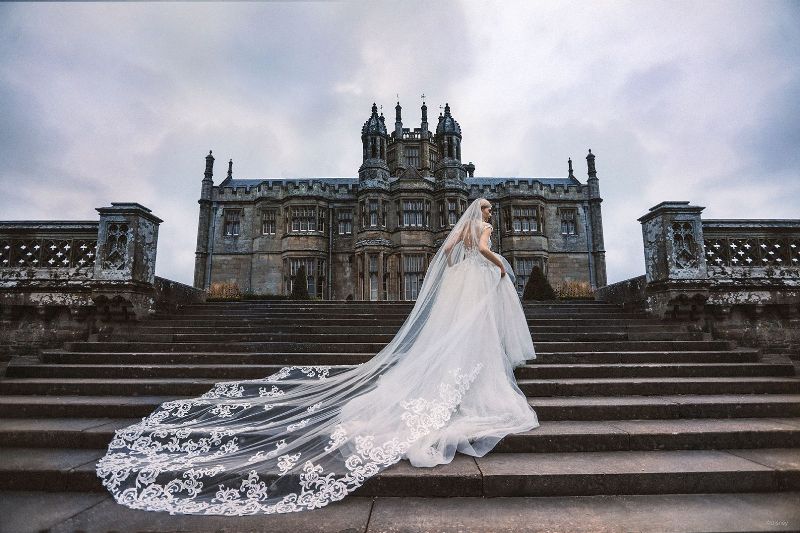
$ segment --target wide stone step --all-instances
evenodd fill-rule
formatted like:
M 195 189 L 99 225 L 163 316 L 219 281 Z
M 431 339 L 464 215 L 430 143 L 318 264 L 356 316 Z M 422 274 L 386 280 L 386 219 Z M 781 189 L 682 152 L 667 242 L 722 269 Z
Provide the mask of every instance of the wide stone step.
M 42 361 L 46 363 L 71 364 L 258 364 L 285 365 L 335 365 L 358 364 L 368 361 L 377 353 L 300 353 L 296 352 L 276 353 L 254 352 L 250 353 L 234 352 L 70 352 L 61 350 L 43 351 Z M 702 363 L 725 362 L 754 362 L 758 360 L 759 354 L 757 350 L 747 349 L 732 350 L 700 351 L 626 351 L 604 352 L 560 352 L 554 353 L 537 351 L 534 361 L 538 363 L 554 364 L 591 363 L 661 363 L 693 362 Z
M 229 312 L 225 311 L 196 313 L 157 314 L 152 317 L 157 320 L 196 319 L 212 318 L 233 321 L 248 319 L 261 319 L 265 320 L 280 319 L 296 319 L 311 320 L 328 318 L 341 319 L 352 319 L 376 317 L 383 319 L 405 320 L 410 314 L 387 311 L 371 312 L 351 312 L 339 310 L 331 310 L 329 311 L 304 311 L 300 312 L 278 311 L 241 311 Z M 598 319 L 628 319 L 635 320 L 647 317 L 637 313 L 627 313 L 616 310 L 592 310 L 577 312 L 569 310 L 559 311 L 539 310 L 524 310 L 524 316 L 529 319 L 546 318 Z
M 394 338 L 394 334 L 386 333 L 360 332 L 320 333 L 298 332 L 291 333 L 275 332 L 221 333 L 216 332 L 163 334 L 149 333 L 146 338 L 151 342 L 231 343 L 250 342 L 283 342 L 306 343 L 316 342 L 327 343 L 388 343 Z M 657 340 L 671 341 L 684 340 L 702 340 L 704 334 L 700 332 L 656 332 L 638 333 L 598 331 L 599 332 L 569 332 L 563 333 L 541 332 L 532 333 L 536 342 L 548 341 L 569 342 L 644 340 L 652 341 Z M 142 334 L 140 332 L 122 335 L 112 333 L 103 335 L 97 339 L 101 342 L 135 342 L 143 339 Z
M 607 378 L 518 380 L 519 387 L 527 396 L 603 396 L 700 394 L 793 394 L 800 393 L 800 378 L 794 377 L 681 377 L 659 378 Z M 76 378 L 9 378 L 0 381 L 0 395 L 120 395 L 151 396 L 158 395 L 197 396 L 211 389 L 216 381 L 212 379 L 190 378 L 132 379 Z
M 250 300 L 252 301 L 228 302 L 210 302 L 184 305 L 181 309 L 190 310 L 197 310 L 217 308 L 224 309 L 269 308 L 302 309 L 325 308 L 357 308 L 378 309 L 382 308 L 391 309 L 412 309 L 417 301 L 331 301 L 282 301 Z M 623 309 L 621 305 L 597 301 L 584 301 L 566 300 L 538 301 L 527 300 L 519 302 L 524 308 L 547 309 L 581 309 L 590 308 L 613 309 Z
M 789 363 L 676 363 L 612 364 L 540 364 L 534 363 L 518 367 L 514 374 L 520 379 L 596 378 L 637 377 L 720 377 L 743 376 L 794 376 L 795 370 L 793 365 Z
M 645 377 L 736 376 L 794 376 L 794 366 L 789 363 L 668 363 L 633 364 L 540 364 L 534 363 L 517 368 L 515 374 L 518 378 L 537 379 L 611 377 Z M 51 378 L 63 377 L 70 378 L 123 378 L 196 377 L 223 380 L 246 379 L 258 379 L 279 371 L 282 365 L 216 364 L 173 365 L 167 364 L 138 365 L 102 364 L 98 365 L 80 364 L 13 364 L 6 369 L 6 376 L 10 378 L 28 378 L 32 377 Z M 338 365 L 342 370 L 349 369 L 352 365 Z
M 800 394 L 743 394 L 739 395 L 679 395 L 612 397 L 532 397 L 527 400 L 536 412 L 540 421 L 551 420 L 611 420 L 636 419 L 800 417 Z M 0 418 L 125 418 L 146 416 L 162 403 L 181 398 L 181 396 L 80 396 L 15 395 L 0 397 Z
M 519 387 L 527 396 L 609 396 L 694 394 L 793 394 L 800 393 L 800 377 L 756 377 L 709 377 L 607 378 L 518 380 Z
M 340 318 L 336 317 L 307 320 L 302 317 L 245 319 L 230 320 L 217 318 L 207 319 L 174 317 L 173 319 L 145 320 L 141 322 L 141 326 L 208 328 L 226 327 L 233 325 L 247 327 L 282 326 L 318 326 L 341 327 L 375 326 L 400 328 L 406 319 L 383 318 L 373 315 L 368 318 Z M 605 326 L 612 327 L 643 326 L 672 326 L 676 325 L 653 319 L 641 317 L 622 319 L 613 318 L 605 319 L 579 319 L 567 317 L 561 318 L 527 318 L 527 323 L 531 327 Z M 685 324 L 680 326 L 685 329 Z
M 277 304 L 273 305 L 253 304 L 227 305 L 219 305 L 209 304 L 197 306 L 190 305 L 181 308 L 178 312 L 190 314 L 209 313 L 215 313 L 272 312 L 282 312 L 301 313 L 327 311 L 337 311 L 347 313 L 359 312 L 376 313 L 409 313 L 414 307 L 413 302 L 398 305 L 360 304 L 332 302 L 326 304 L 306 305 Z M 568 304 L 552 305 L 532 305 L 524 302 L 521 307 L 526 311 L 545 311 L 554 313 L 563 312 L 581 313 L 586 312 L 597 312 L 640 313 L 637 311 L 628 311 L 619 306 L 600 303 L 581 305 Z
M 694 449 L 800 447 L 800 417 L 794 418 L 690 419 L 664 420 L 555 421 L 543 421 L 540 426 L 530 431 L 506 436 L 494 449 L 492 453 L 533 453 L 556 452 Z M 34 419 L 0 419 L 0 447 L 53 448 L 105 448 L 113 437 L 115 430 L 137 423 L 139 419 L 80 418 Z
M 361 496 L 400 496 L 443 497 L 452 495 L 493 497 L 563 495 L 755 492 L 795 491 L 800 489 L 800 458 L 794 448 L 755 449 L 581 452 L 523 454 L 509 453 L 490 454 L 480 459 L 459 455 L 449 464 L 431 468 L 414 468 L 406 460 L 396 464 L 367 481 L 354 495 Z M 0 459 L 0 490 L 104 491 L 95 471 L 95 463 L 104 454 L 103 450 L 32 448 L 5 448 Z
M 257 352 L 276 353 L 287 352 L 314 353 L 376 353 L 385 347 L 387 343 L 371 342 L 313 342 L 309 341 L 295 342 L 278 341 L 248 342 L 146 342 L 117 342 L 107 341 L 85 342 L 66 342 L 65 347 L 66 351 L 85 352 L 228 352 Z M 534 339 L 534 346 L 537 351 L 550 352 L 603 352 L 626 351 L 681 351 L 724 350 L 729 349 L 730 343 L 726 341 L 691 340 L 635 341 L 620 340 L 616 341 L 541 341 Z
M 204 334 L 219 333 L 227 334 L 272 333 L 317 334 L 336 333 L 355 333 L 396 334 L 400 327 L 375 325 L 367 326 L 329 326 L 309 324 L 289 324 L 277 326 L 272 324 L 242 326 L 230 325 L 225 325 L 213 328 L 194 326 L 173 327 L 169 326 L 152 325 L 148 322 L 144 322 L 139 326 L 132 327 L 126 330 L 121 328 L 115 333 L 107 334 L 111 337 L 115 334 L 133 335 L 206 333 Z M 639 325 L 641 324 L 625 325 L 612 324 L 605 326 L 587 325 L 555 326 L 529 326 L 531 334 L 542 333 L 582 333 L 605 332 L 650 333 L 683 332 L 688 330 L 685 325 L 673 324 Z
M 65 349 L 69 351 L 84 352 L 162 352 L 166 353 L 177 352 L 258 352 L 275 353 L 288 352 L 311 353 L 317 352 L 332 353 L 368 353 L 375 354 L 385 347 L 387 343 L 371 342 L 224 342 L 219 343 L 215 342 L 104 342 L 71 342 L 65 343 Z
M 649 533 L 710 531 L 725 532 L 796 531 L 800 520 L 800 492 L 724 493 L 485 498 L 481 497 L 436 498 L 394 497 L 375 498 L 350 496 L 341 501 L 314 511 L 278 515 L 220 516 L 172 515 L 130 509 L 118 504 L 106 493 L 7 491 L 0 493 L 0 513 L 9 532 L 18 533 L 45 531 L 56 533 L 83 531 L 151 531 L 157 526 L 162 531 L 263 531 L 267 528 L 272 533 L 328 533 L 332 531 L 356 531 L 370 533 L 393 531 L 418 532 L 490 532 L 567 532 L 574 533 L 629 532 Z
M 782 417 L 800 417 L 800 395 L 794 394 L 711 394 L 697 395 L 679 394 L 681 395 L 639 396 L 599 396 L 529 397 L 528 402 L 535 410 L 540 420 L 588 420 L 639 419 L 721 418 Z

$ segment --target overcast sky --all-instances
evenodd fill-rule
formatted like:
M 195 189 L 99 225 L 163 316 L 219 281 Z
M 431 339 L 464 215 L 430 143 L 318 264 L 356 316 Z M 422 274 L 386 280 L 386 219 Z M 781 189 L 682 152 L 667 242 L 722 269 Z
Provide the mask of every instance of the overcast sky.
M 43 4 L 0 4 L 0 219 L 97 219 L 94 208 L 128 200 L 142 203 L 163 219 L 159 239 L 157 275 L 192 284 L 200 185 L 209 148 L 216 156 L 215 183 L 222 181 L 230 157 L 238 178 L 356 176 L 361 157 L 360 130 L 374 100 L 393 124 L 396 93 L 401 97 L 405 127 L 420 127 L 420 94 L 425 93 L 433 127 L 441 105 L 448 101 L 463 130 L 463 160 L 476 164 L 476 176 L 564 176 L 571 156 L 579 179 L 586 181 L 586 150 L 595 152 L 602 197 L 609 283 L 644 273 L 639 217 L 661 200 L 687 200 L 706 207 L 705 218 L 800 218 L 800 1 L 539 2 L 404 2 Z

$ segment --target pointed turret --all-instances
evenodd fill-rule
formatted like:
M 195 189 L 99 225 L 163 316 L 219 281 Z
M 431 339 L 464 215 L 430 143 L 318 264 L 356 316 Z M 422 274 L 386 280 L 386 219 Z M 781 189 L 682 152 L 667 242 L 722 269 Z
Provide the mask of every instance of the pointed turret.
M 363 161 L 359 171 L 359 179 L 380 178 L 384 177 L 388 180 L 388 167 L 386 161 L 386 156 L 388 136 L 383 115 L 378 115 L 378 108 L 375 102 L 373 103 L 370 116 L 364 124 L 362 128 L 362 137 Z
M 438 124 L 436 130 L 436 143 L 438 148 L 439 156 L 434 172 L 437 179 L 452 178 L 464 179 L 466 172 L 461 162 L 461 142 L 462 138 L 460 124 L 452 117 L 449 103 L 445 103 L 444 114 L 440 114 Z

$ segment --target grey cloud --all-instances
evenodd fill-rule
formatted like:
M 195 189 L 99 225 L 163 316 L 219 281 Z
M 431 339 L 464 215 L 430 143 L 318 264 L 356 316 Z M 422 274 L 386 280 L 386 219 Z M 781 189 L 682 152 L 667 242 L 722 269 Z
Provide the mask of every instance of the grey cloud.
M 798 192 L 797 109 L 798 8 L 796 3 L 707 2 L 691 5 L 673 2 L 619 5 L 537 2 L 490 4 L 472 2 L 233 3 L 17 4 L 0 6 L 0 108 L 5 122 L 0 138 L 0 182 L 8 193 L 0 199 L 0 218 L 92 218 L 96 207 L 115 201 L 140 201 L 165 220 L 160 233 L 158 274 L 191 283 L 199 187 L 206 151 L 215 150 L 217 183 L 223 178 L 230 157 L 238 177 L 354 176 L 360 162 L 360 128 L 375 100 L 392 124 L 395 93 L 400 93 L 405 127 L 417 127 L 421 92 L 427 95 L 430 122 L 435 123 L 439 105 L 448 100 L 464 131 L 464 158 L 476 162 L 478 175 L 566 175 L 566 157 L 573 157 L 577 176 L 584 181 L 586 149 L 596 152 L 602 190 L 609 278 L 613 282 L 643 271 L 637 217 L 662 199 L 686 199 L 706 205 L 713 216 L 787 216 L 798 207 L 786 193 Z

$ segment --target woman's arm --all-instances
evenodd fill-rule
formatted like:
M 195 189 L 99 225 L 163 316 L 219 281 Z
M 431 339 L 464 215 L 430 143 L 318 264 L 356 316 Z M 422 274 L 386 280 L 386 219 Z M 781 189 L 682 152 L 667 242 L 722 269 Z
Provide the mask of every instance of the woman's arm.
M 488 245 L 489 237 L 492 231 L 491 226 L 486 226 L 483 231 L 480 238 L 479 249 L 480 253 L 489 260 L 500 268 L 502 278 L 506 273 L 503 264 L 497 256 L 489 249 Z

